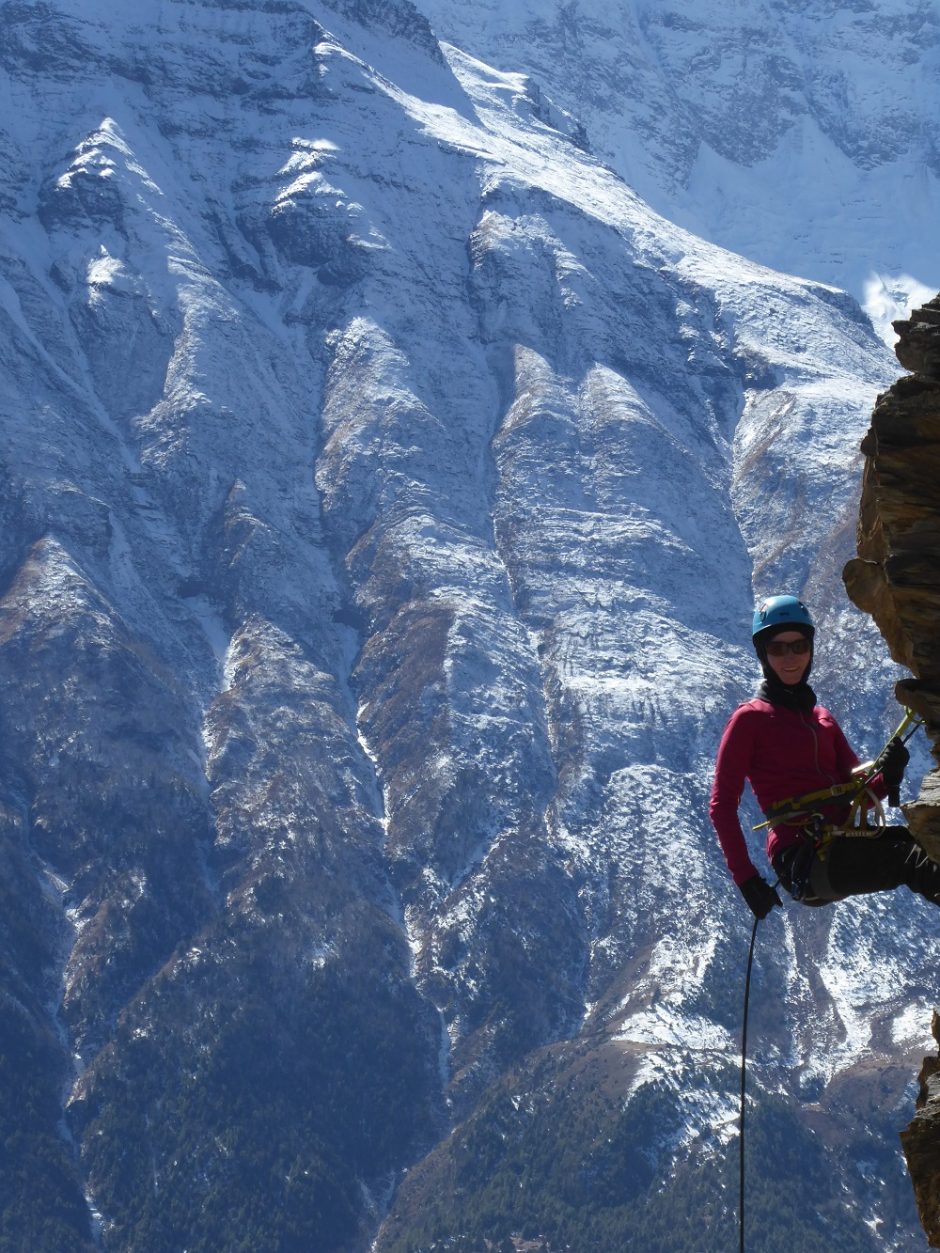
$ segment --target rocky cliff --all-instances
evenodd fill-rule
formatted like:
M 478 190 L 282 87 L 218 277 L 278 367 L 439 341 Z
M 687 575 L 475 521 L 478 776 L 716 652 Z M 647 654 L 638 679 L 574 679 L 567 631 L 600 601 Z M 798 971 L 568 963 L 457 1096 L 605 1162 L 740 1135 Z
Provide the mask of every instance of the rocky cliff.
M 899 701 L 925 718 L 935 757 L 940 756 L 940 593 L 940 496 L 936 487 L 940 477 L 940 296 L 914 312 L 909 320 L 894 323 L 899 335 L 897 358 L 913 373 L 898 380 L 876 403 L 870 429 L 861 446 L 866 457 L 858 532 L 858 556 L 847 564 L 844 574 L 847 590 L 856 604 L 873 616 L 887 641 L 893 658 L 911 671 L 914 677 L 899 681 L 896 692 Z M 940 771 L 934 769 L 925 779 L 918 799 L 903 810 L 912 831 L 933 859 L 940 860 Z
M 940 1247 L 940 1059 L 926 1056 L 919 1079 L 918 1112 L 908 1128 L 900 1134 L 915 1190 L 922 1222 L 927 1233 L 931 1247 Z M 940 1014 L 935 1012 L 933 1020 L 933 1034 L 940 1044 Z
M 894 325 L 899 337 L 897 359 L 910 371 L 878 399 L 862 449 L 866 457 L 858 532 L 858 555 L 843 571 L 847 590 L 858 606 L 873 615 L 895 659 L 914 674 L 896 684 L 897 700 L 924 717 L 934 757 L 940 758 L 940 519 L 940 295 Z M 918 1115 L 902 1137 L 922 1219 L 933 1247 L 940 1247 L 940 1094 L 936 1060 L 927 1058 L 922 1073 Z M 926 775 L 917 799 L 903 808 L 908 825 L 929 856 L 940 861 L 940 767 Z M 933 1029 L 937 1039 L 940 1020 L 935 1013 Z

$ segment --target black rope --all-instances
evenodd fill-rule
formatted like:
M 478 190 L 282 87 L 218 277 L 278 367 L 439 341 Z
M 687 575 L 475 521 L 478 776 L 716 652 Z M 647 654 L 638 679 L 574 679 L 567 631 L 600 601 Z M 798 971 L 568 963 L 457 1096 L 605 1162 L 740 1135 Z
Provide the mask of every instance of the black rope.
M 739 1215 L 740 1253 L 744 1253 L 745 1247 L 745 1120 L 746 1098 L 746 1067 L 748 1016 L 748 1010 L 752 969 L 758 923 L 760 919 L 755 915 L 750 943 L 745 984 L 741 1054 L 740 1121 L 739 1148 L 740 1152 Z

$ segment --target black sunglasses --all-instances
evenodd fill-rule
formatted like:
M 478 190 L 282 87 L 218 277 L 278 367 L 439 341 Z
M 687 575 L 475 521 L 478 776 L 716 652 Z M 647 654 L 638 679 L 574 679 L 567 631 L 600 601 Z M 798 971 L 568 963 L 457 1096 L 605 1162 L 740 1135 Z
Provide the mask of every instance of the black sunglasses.
M 793 641 L 771 640 L 766 645 L 767 656 L 782 657 L 789 653 L 796 655 L 806 655 L 810 650 L 810 641 L 804 637 Z

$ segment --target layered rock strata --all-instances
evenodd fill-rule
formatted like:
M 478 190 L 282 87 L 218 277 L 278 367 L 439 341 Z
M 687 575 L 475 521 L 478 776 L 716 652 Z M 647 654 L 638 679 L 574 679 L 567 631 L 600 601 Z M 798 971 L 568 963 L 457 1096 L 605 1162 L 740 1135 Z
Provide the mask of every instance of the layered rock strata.
M 914 1186 L 922 1222 L 928 1235 L 930 1247 L 940 1248 L 940 1057 L 925 1057 L 919 1080 L 918 1112 L 908 1128 L 900 1134 Z M 940 1013 L 935 1012 L 932 1025 L 934 1037 L 940 1045 Z
M 861 445 L 865 460 L 857 540 L 858 557 L 847 563 L 843 575 L 850 598 L 862 609 L 871 614 L 885 638 L 894 659 L 911 670 L 913 677 L 897 683 L 897 700 L 925 718 L 934 757 L 940 760 L 940 572 L 940 302 L 939 296 L 912 314 L 910 320 L 893 323 L 900 338 L 896 350 L 900 363 L 914 372 L 898 381 L 876 401 L 870 428 Z M 940 772 L 936 768 L 926 776 L 917 799 L 903 808 L 909 827 L 930 857 L 940 861 Z
M 893 322 L 900 339 L 895 349 L 900 363 L 911 372 L 878 398 L 862 449 L 866 457 L 857 538 L 858 556 L 846 565 L 843 576 L 849 596 L 862 609 L 871 614 L 888 643 L 893 659 L 909 668 L 914 676 L 897 683 L 896 698 L 924 718 L 934 758 L 940 760 L 940 539 L 940 295 L 913 312 L 909 320 Z M 917 1115 L 901 1136 L 921 1218 L 931 1247 L 940 1248 L 940 1059 L 926 1057 L 921 1072 Z M 924 779 L 917 800 L 903 807 L 908 826 L 927 854 L 940 861 L 940 769 L 935 768 Z M 933 1013 L 933 1034 L 940 1043 L 940 1013 Z

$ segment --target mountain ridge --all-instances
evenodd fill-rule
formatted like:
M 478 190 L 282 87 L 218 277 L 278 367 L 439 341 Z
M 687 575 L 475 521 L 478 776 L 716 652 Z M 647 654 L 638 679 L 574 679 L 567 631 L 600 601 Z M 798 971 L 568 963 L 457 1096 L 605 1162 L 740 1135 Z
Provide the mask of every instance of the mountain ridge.
M 574 3 L 475 6 L 472 22 L 454 0 L 423 0 L 422 9 L 439 35 L 505 70 L 528 71 L 588 144 L 666 218 L 755 261 L 851 290 L 890 346 L 891 320 L 932 295 L 938 283 L 935 254 L 927 243 L 936 196 L 937 144 L 921 108 L 933 89 L 940 38 L 935 11 L 926 3 L 848 5 L 784 0 L 749 0 L 730 12 L 705 0 L 679 5 L 578 0 Z

